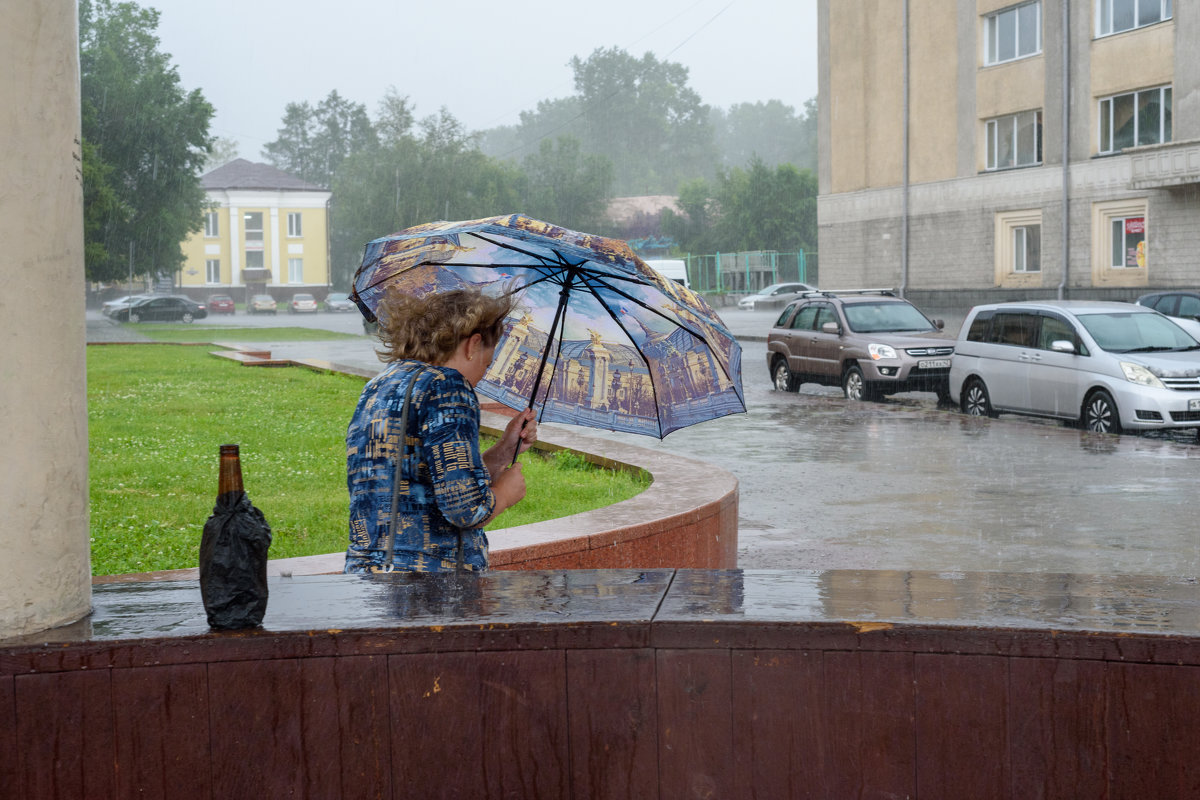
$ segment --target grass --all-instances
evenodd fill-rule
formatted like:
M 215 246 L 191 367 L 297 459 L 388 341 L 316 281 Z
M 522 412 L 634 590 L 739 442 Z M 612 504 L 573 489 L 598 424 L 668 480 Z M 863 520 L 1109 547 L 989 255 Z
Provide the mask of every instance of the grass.
M 364 338 L 359 335 L 299 327 L 284 327 L 272 328 L 225 326 L 202 326 L 143 323 L 139 324 L 124 323 L 121 327 L 145 336 L 155 341 L 174 343 L 206 343 L 216 341 L 258 342 L 315 341 Z
M 215 501 L 219 444 L 239 443 L 246 492 L 272 526 L 271 558 L 339 552 L 346 548 L 348 503 L 345 475 L 344 432 L 364 383 L 360 378 L 293 368 L 250 368 L 210 356 L 205 349 L 152 344 L 88 347 L 88 391 L 92 569 L 98 575 L 196 567 L 202 527 Z M 521 457 L 529 490 L 526 499 L 488 526 L 495 529 L 573 514 L 634 496 L 648 485 L 647 476 L 593 468 L 575 454 L 564 451 L 550 458 L 531 452 Z

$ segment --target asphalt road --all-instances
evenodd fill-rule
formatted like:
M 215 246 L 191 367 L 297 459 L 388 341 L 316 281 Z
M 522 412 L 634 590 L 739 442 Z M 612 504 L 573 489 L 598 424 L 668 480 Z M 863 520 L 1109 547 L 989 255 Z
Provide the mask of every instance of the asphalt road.
M 672 433 L 665 440 L 592 431 L 646 447 L 661 448 L 724 467 L 740 479 L 739 564 L 742 568 L 1049 572 L 1194 576 L 1200 573 L 1200 537 L 1196 534 L 1192 502 L 1200 477 L 1200 449 L 1192 432 L 1116 436 L 1090 433 L 1058 424 L 1007 416 L 997 419 L 969 418 L 956 411 L 937 408 L 933 394 L 910 393 L 879 403 L 851 403 L 836 389 L 806 385 L 796 394 L 771 389 L 762 341 L 776 313 L 729 310 L 720 312 L 743 344 L 743 380 L 748 411 Z M 210 317 L 196 326 L 250 325 L 257 327 L 303 325 L 350 333 L 362 332 L 357 314 Z M 370 338 L 321 343 L 255 343 L 280 355 L 294 353 L 379 366 Z M 90 313 L 89 336 L 108 324 Z M 952 314 L 946 314 L 950 332 L 958 330 Z

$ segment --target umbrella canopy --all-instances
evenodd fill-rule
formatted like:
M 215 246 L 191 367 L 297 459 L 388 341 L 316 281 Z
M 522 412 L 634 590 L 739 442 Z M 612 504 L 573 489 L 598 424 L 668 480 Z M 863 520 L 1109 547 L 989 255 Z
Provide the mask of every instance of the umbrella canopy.
M 417 295 L 474 286 L 490 294 L 516 294 L 519 301 L 507 320 L 490 369 L 476 389 L 482 394 L 514 409 L 534 408 L 542 420 L 663 437 L 675 429 L 745 410 L 741 378 L 741 348 L 716 313 L 696 294 L 652 270 L 622 241 L 573 231 L 518 215 L 459 222 L 438 222 L 418 226 L 369 242 L 351 294 L 369 321 L 389 286 Z

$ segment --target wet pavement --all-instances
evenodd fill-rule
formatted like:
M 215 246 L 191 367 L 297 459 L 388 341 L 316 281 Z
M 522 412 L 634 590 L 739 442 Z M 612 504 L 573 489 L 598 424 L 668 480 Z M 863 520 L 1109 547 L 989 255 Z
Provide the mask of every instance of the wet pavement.
M 740 480 L 739 567 L 746 569 L 840 569 L 1068 573 L 1187 576 L 1200 574 L 1200 544 L 1191 503 L 1200 475 L 1200 450 L 1193 432 L 1115 436 L 1089 433 L 1059 424 L 1007 416 L 997 419 L 969 418 L 956 411 L 937 408 L 933 394 L 909 393 L 878 403 L 850 404 L 837 389 L 806 385 L 796 394 L 772 390 L 765 362 L 765 336 L 776 313 L 721 310 L 722 317 L 743 343 L 743 376 L 748 412 L 674 432 L 664 440 L 594 431 L 586 433 L 705 460 L 732 472 Z M 328 342 L 253 343 L 277 356 L 318 358 L 379 368 L 371 339 Z M 312 325 L 350 333 L 362 331 L 357 316 L 324 314 L 301 318 L 240 316 L 199 321 L 196 325 Z M 956 333 L 960 318 L 944 312 L 949 333 Z M 107 323 L 89 316 L 89 334 Z

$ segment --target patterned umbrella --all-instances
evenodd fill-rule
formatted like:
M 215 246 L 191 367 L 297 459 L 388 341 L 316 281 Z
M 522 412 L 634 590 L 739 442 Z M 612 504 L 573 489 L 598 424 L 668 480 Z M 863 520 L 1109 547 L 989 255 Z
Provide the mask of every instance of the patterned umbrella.
M 490 293 L 518 294 L 517 306 L 507 320 L 490 369 L 476 389 L 482 394 L 514 409 L 534 408 L 542 420 L 662 437 L 676 429 L 745 410 L 741 378 L 741 348 L 717 315 L 700 296 L 658 274 L 637 257 L 625 242 L 569 230 L 517 214 L 471 221 L 427 223 L 369 242 L 350 294 L 370 322 L 385 290 L 392 285 L 416 295 L 473 286 Z

